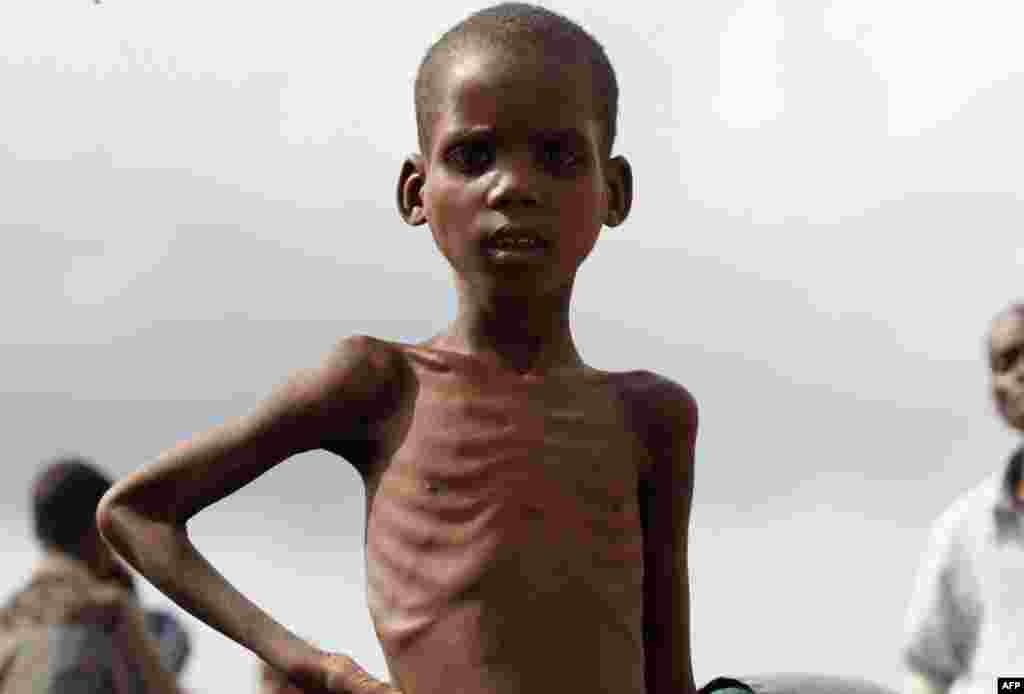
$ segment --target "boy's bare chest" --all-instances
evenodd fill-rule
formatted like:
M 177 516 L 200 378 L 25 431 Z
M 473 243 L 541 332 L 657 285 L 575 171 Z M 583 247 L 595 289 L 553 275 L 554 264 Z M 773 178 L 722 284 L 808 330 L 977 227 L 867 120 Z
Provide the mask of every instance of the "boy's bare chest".
M 629 419 L 611 384 L 605 380 L 565 379 L 534 382 L 505 378 L 475 379 L 430 374 L 421 380 L 394 432 L 395 439 L 383 481 L 392 481 L 394 489 L 435 509 L 511 506 L 526 514 L 536 512 L 591 515 L 622 512 L 635 495 L 640 473 L 648 462 L 646 449 L 629 424 Z
M 638 491 L 640 475 L 651 462 L 640 437 L 631 429 L 627 412 L 608 379 L 590 378 L 531 381 L 508 378 L 466 378 L 452 371 L 429 371 L 419 376 L 404 408 L 387 435 L 390 453 L 380 460 L 368 486 L 367 559 L 369 605 L 387 652 L 398 653 L 436 637 L 470 659 L 486 661 L 503 649 L 526 653 L 537 645 L 536 628 L 556 609 L 576 614 L 603 613 L 609 625 L 601 634 L 614 633 L 630 642 L 638 641 L 643 547 Z

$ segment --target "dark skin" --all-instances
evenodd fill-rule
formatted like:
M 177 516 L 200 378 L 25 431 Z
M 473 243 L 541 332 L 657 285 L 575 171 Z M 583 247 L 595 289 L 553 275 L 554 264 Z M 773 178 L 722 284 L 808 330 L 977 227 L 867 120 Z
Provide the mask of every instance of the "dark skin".
M 574 276 L 605 226 L 616 226 L 629 215 L 631 172 L 624 158 L 608 158 L 585 67 L 482 51 L 463 53 L 448 66 L 428 150 L 405 161 L 398 184 L 399 209 L 409 225 L 427 225 L 453 269 L 459 299 L 457 316 L 448 329 L 419 346 L 359 337 L 344 339 L 319 368 L 297 374 L 250 414 L 178 447 L 116 485 L 101 505 L 99 519 L 104 535 L 127 560 L 185 609 L 248 648 L 308 692 L 391 693 L 396 686 L 408 694 L 567 692 L 691 694 L 695 691 L 690 664 L 687 546 L 697 405 L 683 387 L 648 372 L 607 373 L 585 366 L 571 337 L 569 310 Z M 319 448 L 334 452 L 356 467 L 366 486 L 366 547 L 369 607 L 394 685 L 376 681 L 344 655 L 323 653 L 285 629 L 219 576 L 189 541 L 185 524 L 192 516 L 298 452 Z

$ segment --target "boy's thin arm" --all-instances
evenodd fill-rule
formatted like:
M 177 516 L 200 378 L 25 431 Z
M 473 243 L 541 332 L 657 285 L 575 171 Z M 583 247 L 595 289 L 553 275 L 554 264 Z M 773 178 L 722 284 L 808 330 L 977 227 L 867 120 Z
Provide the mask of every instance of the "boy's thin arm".
M 96 517 L 102 535 L 126 560 L 185 610 L 257 654 L 272 666 L 287 673 L 318 672 L 310 663 L 322 656 L 235 589 L 196 549 L 188 537 L 186 522 L 198 512 L 242 487 L 291 455 L 323 446 L 331 440 L 357 434 L 389 407 L 396 372 L 386 351 L 369 338 L 350 338 L 342 342 L 321 368 L 298 374 L 247 415 L 162 454 L 156 462 L 137 471 L 115 485 L 101 501 Z M 312 686 L 324 686 L 324 682 L 308 682 Z
M 653 464 L 640 489 L 641 510 L 644 529 L 644 624 L 645 668 L 648 694 L 693 694 L 696 690 L 692 670 L 690 634 L 690 599 L 688 565 L 688 533 L 693 487 L 694 452 L 697 428 L 697 405 L 688 391 L 671 381 L 659 379 L 644 399 L 643 410 L 647 413 L 646 438 Z

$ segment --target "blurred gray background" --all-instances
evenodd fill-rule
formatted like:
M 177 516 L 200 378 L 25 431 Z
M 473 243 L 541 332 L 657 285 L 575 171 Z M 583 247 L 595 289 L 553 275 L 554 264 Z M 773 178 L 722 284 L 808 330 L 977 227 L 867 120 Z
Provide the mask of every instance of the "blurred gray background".
M 958 493 L 1001 464 L 1016 440 L 995 420 L 988 399 L 983 339 L 989 317 L 1022 290 L 1022 139 L 1024 46 L 1016 36 L 1024 11 L 1013 1 L 725 0 L 679 3 L 544 2 L 580 21 L 604 43 L 618 71 L 622 92 L 619 151 L 632 159 L 638 181 L 631 221 L 606 233 L 580 275 L 573 319 L 584 359 L 603 369 L 651 368 L 688 385 L 702 406 L 691 558 L 695 671 L 700 683 L 718 674 L 801 670 L 860 676 L 897 686 L 903 614 L 928 524 Z M 416 147 L 411 83 L 428 43 L 478 5 L 237 0 L 41 0 L 0 4 L 0 350 L 3 462 L 0 593 L 10 592 L 26 577 L 37 554 L 29 533 L 26 487 L 40 464 L 60 452 L 82 452 L 120 477 L 186 436 L 246 411 L 294 368 L 315 364 L 338 338 L 355 332 L 415 341 L 439 331 L 454 312 L 448 270 L 425 229 L 402 226 L 393 208 L 393 185 L 403 156 Z M 385 674 L 363 597 L 362 488 L 346 462 L 321 453 L 299 456 L 196 518 L 190 526 L 194 541 L 230 579 L 292 629 Z M 195 693 L 256 690 L 254 656 L 186 616 L 196 645 L 185 683 Z M 143 595 L 153 606 L 169 603 L 147 584 Z

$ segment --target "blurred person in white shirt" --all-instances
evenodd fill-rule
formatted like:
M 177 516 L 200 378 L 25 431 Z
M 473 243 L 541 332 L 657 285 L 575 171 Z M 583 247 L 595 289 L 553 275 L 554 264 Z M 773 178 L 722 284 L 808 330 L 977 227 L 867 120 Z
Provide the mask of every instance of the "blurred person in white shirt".
M 962 495 L 934 522 L 908 608 L 903 658 L 907 671 L 905 694 L 989 694 L 995 691 L 997 677 L 1024 675 L 1024 455 L 1024 446 L 1020 446 L 979 484 Z M 1013 431 L 1024 434 L 1024 302 L 1012 304 L 993 319 L 988 341 L 991 392 L 998 414 Z

